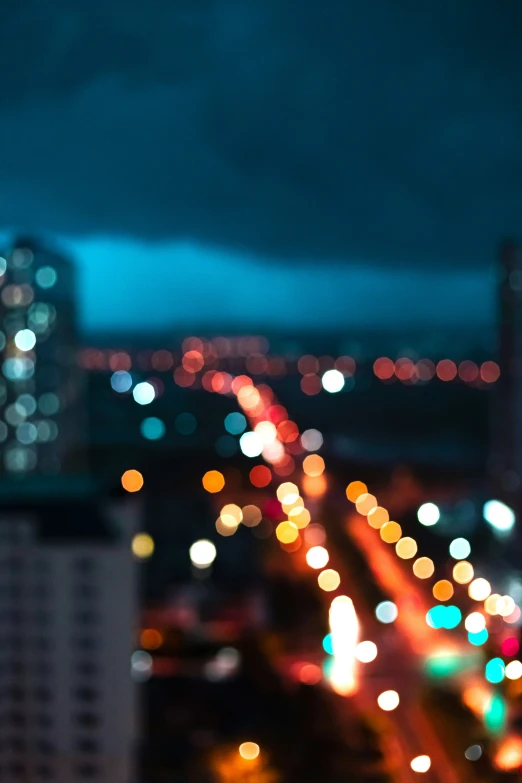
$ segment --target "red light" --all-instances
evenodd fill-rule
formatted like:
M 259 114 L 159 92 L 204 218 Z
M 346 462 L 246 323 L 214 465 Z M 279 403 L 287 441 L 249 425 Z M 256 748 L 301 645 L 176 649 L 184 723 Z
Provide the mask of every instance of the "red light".
M 321 380 L 319 376 L 315 374 L 306 374 L 301 380 L 300 384 L 302 392 L 309 396 L 313 396 L 321 392 L 322 386 Z
M 457 367 L 454 361 L 447 359 L 439 361 L 436 368 L 436 372 L 439 379 L 443 381 L 448 382 L 452 380 L 456 377 L 457 373 Z
M 520 649 L 520 645 L 517 639 L 512 637 L 506 639 L 502 642 L 501 649 L 503 655 L 507 657 L 511 657 L 516 655 Z
M 390 359 L 386 357 L 382 357 L 377 359 L 374 363 L 373 367 L 374 373 L 380 380 L 388 380 L 394 375 L 395 371 L 395 367 L 394 362 Z
M 473 361 L 465 360 L 460 363 L 458 369 L 458 373 L 460 378 L 465 382 L 469 383 L 474 381 L 478 378 L 479 374 L 479 370 L 477 365 Z
M 253 468 L 250 472 L 250 480 L 253 486 L 260 488 L 266 487 L 270 482 L 272 478 L 272 474 L 268 467 L 260 465 Z
M 500 375 L 500 369 L 497 363 L 492 361 L 485 361 L 481 366 L 480 371 L 480 375 L 482 380 L 487 383 L 492 383 L 497 381 Z

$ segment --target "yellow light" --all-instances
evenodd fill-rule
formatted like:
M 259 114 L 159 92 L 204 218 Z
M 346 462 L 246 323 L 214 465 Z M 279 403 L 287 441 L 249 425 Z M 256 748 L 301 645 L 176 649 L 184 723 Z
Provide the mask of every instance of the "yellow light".
M 140 533 L 133 536 L 131 547 L 135 556 L 140 559 L 147 559 L 154 553 L 154 542 L 151 536 L 145 533 Z
M 225 480 L 223 474 L 216 470 L 212 470 L 205 473 L 202 479 L 202 483 L 205 490 L 210 493 L 216 493 L 222 490 L 225 484 Z
M 503 601 L 502 597 L 498 594 L 492 594 L 487 597 L 484 603 L 484 608 L 487 614 L 494 616 L 500 614 L 499 609 L 502 608 Z
M 427 772 L 431 766 L 431 758 L 427 755 L 421 755 L 414 758 L 410 763 L 411 768 L 414 772 L 423 773 Z
M 142 474 L 136 470 L 128 470 L 123 473 L 121 478 L 121 482 L 122 486 L 126 491 L 131 493 L 139 491 L 143 486 L 144 482 Z
M 291 521 L 296 525 L 298 529 L 302 529 L 307 527 L 311 520 L 311 516 L 309 511 L 305 508 L 295 507 L 290 511 L 288 515 Z
M 454 589 L 452 584 L 447 580 L 441 580 L 436 582 L 432 589 L 433 595 L 437 600 L 443 602 L 448 600 L 452 597 L 454 593 Z
M 435 568 L 433 561 L 429 558 L 425 557 L 421 557 L 416 560 L 413 564 L 413 571 L 416 576 L 421 579 L 426 579 L 432 576 L 434 572 Z
M 353 481 L 347 486 L 346 491 L 346 496 L 351 502 L 355 503 L 359 497 L 363 494 L 367 493 L 368 489 L 365 483 L 358 481 Z
M 402 529 L 400 525 L 396 522 L 392 521 L 393 522 L 387 522 L 381 527 L 380 532 L 381 539 L 387 543 L 395 543 L 401 538 L 402 534 Z
M 356 658 L 355 654 L 359 632 L 359 623 L 352 600 L 346 596 L 339 596 L 332 601 L 329 612 L 329 621 L 332 640 L 333 662 L 329 678 L 334 691 L 342 695 L 348 695 L 354 692 L 356 688 L 355 669 Z
M 296 509 L 300 510 L 300 509 L 304 508 L 304 502 L 302 498 L 298 497 L 294 502 L 290 503 L 282 503 L 282 507 L 284 512 L 288 515 L 292 510 Z
M 262 519 L 262 515 L 261 511 L 257 506 L 253 505 L 245 505 L 242 510 L 242 521 L 245 526 L 250 527 L 254 527 L 258 525 Z
M 472 581 L 469 586 L 468 591 L 469 597 L 475 600 L 479 601 L 483 601 L 490 595 L 491 591 L 491 585 L 486 579 L 482 578 L 477 578 Z
M 453 567 L 453 571 L 452 573 L 454 581 L 460 584 L 466 584 L 472 580 L 474 575 L 474 571 L 473 567 L 470 562 L 464 561 L 460 561 Z
M 325 468 L 325 464 L 324 459 L 320 456 L 316 454 L 311 454 L 306 457 L 303 461 L 303 470 L 305 474 L 311 477 L 316 477 L 320 475 L 324 472 Z
M 278 540 L 282 543 L 287 544 L 293 543 L 299 536 L 298 530 L 295 524 L 289 521 L 284 521 L 279 524 L 276 529 L 276 536 Z
M 242 758 L 249 761 L 254 760 L 259 756 L 260 752 L 260 748 L 258 744 L 251 742 L 244 742 L 239 747 L 239 753 Z
M 311 568 L 317 569 L 321 569 L 325 567 L 329 560 L 329 553 L 324 547 L 320 546 L 315 546 L 308 550 L 306 556 L 306 560 L 308 564 Z
M 370 526 L 375 529 L 380 529 L 383 525 L 389 521 L 389 515 L 388 511 L 384 507 L 377 506 L 371 509 L 367 515 L 367 519 Z
M 303 491 L 306 495 L 313 498 L 319 498 L 326 492 L 327 486 L 327 482 L 323 473 L 319 476 L 313 477 L 304 475 L 302 482 Z
M 241 522 L 243 517 L 241 508 L 235 504 L 227 504 L 222 507 L 220 514 L 221 519 L 224 525 L 232 527 L 236 526 Z
M 388 690 L 383 692 L 378 696 L 377 701 L 379 707 L 384 711 L 392 711 L 396 709 L 400 703 L 400 699 L 399 695 L 396 691 L 392 690 Z
M 404 537 L 398 541 L 395 548 L 398 556 L 403 559 L 409 559 L 414 557 L 417 552 L 418 547 L 416 541 L 412 538 L 408 537 Z
M 478 633 L 486 628 L 486 620 L 484 616 L 479 612 L 472 612 L 467 616 L 465 620 L 464 625 L 466 629 L 469 633 Z
M 377 647 L 374 642 L 368 641 L 363 641 L 358 644 L 355 650 L 355 655 L 358 660 L 363 663 L 368 663 L 373 661 L 377 656 Z
M 363 493 L 357 498 L 356 503 L 356 508 L 359 513 L 364 516 L 367 516 L 369 512 L 377 506 L 377 501 L 374 495 L 367 493 Z
M 519 680 L 522 676 L 522 662 L 515 660 L 507 664 L 505 671 L 505 675 L 508 679 L 513 680 Z
M 234 535 L 238 528 L 238 523 L 228 524 L 223 522 L 220 516 L 216 521 L 215 526 L 217 531 L 221 536 L 228 537 Z M 229 517 L 229 521 L 233 518 Z
M 272 422 L 268 421 L 262 421 L 257 424 L 254 428 L 254 430 L 261 438 L 264 446 L 270 445 L 276 440 L 277 436 L 277 430 L 275 426 Z
M 327 569 L 318 574 L 318 583 L 320 588 L 325 591 L 328 592 L 336 590 L 340 584 L 340 576 L 338 572 L 332 569 Z
M 299 492 L 298 487 L 294 484 L 290 482 L 285 482 L 279 486 L 276 493 L 279 501 L 283 504 L 292 504 L 296 502 L 299 497 Z
M 207 568 L 212 564 L 216 556 L 216 547 L 212 542 L 206 539 L 201 539 L 192 544 L 189 551 L 191 562 L 197 568 Z

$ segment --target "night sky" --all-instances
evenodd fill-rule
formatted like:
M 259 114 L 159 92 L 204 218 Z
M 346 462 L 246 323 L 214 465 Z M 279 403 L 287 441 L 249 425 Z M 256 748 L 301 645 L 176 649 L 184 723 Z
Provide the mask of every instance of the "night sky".
M 493 317 L 491 266 L 499 238 L 519 233 L 522 217 L 522 4 L 517 0 L 404 0 L 278 2 L 274 0 L 167 0 L 71 2 L 10 1 L 2 7 L 0 138 L 2 229 L 39 232 L 59 239 L 77 255 L 82 274 L 81 309 L 85 328 L 160 328 L 170 324 L 271 325 L 310 327 L 490 324 Z

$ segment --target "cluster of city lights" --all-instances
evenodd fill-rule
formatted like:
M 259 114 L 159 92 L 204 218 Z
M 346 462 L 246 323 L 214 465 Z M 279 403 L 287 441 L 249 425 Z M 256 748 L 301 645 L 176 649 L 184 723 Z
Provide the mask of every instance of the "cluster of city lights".
M 341 574 L 331 566 L 325 527 L 312 520 L 316 502 L 324 496 L 328 486 L 324 459 L 317 453 L 324 439 L 319 431 L 311 429 L 301 434 L 284 407 L 279 404 L 269 386 L 255 383 L 248 375 L 233 376 L 215 369 L 205 370 L 206 357 L 191 342 L 182 358 L 183 371 L 194 376 L 202 372 L 201 384 L 207 391 L 234 395 L 241 410 L 227 415 L 224 426 L 229 435 L 238 436 L 241 453 L 249 459 L 262 458 L 266 464 L 253 466 L 249 473 L 251 485 L 262 489 L 280 476 L 275 495 L 286 518 L 274 520 L 273 530 L 281 548 L 290 553 L 303 549 L 304 561 L 316 574 L 317 584 L 323 593 L 336 593 L 341 587 Z M 434 629 L 451 630 L 462 624 L 473 647 L 482 646 L 488 639 L 488 618 L 496 616 L 508 623 L 518 623 L 520 610 L 511 596 L 493 593 L 490 583 L 483 577 L 477 577 L 470 561 L 471 547 L 467 539 L 458 536 L 449 543 L 449 555 L 455 562 L 449 579 L 439 579 L 433 584 L 432 593 L 438 603 L 426 613 L 426 625 Z M 333 658 L 323 672 L 314 663 L 299 664 L 299 676 L 302 682 L 316 685 L 325 675 L 334 691 L 347 696 L 358 688 L 358 664 L 369 664 L 377 658 L 378 651 L 374 641 L 359 641 L 360 626 L 353 603 L 348 596 L 337 594 L 329 604 L 330 632 L 323 641 L 323 648 Z M 347 497 L 385 543 L 392 546 L 398 559 L 411 562 L 411 573 L 420 580 L 430 580 L 436 572 L 433 559 L 418 554 L 418 543 L 413 537 L 404 535 L 400 524 L 390 519 L 389 513 L 361 481 L 352 481 L 346 488 Z M 224 503 L 215 524 L 219 536 L 233 536 L 240 526 L 255 528 L 263 521 L 262 510 L 255 505 Z M 522 662 L 514 658 L 519 648 L 515 638 L 503 641 L 502 657 L 492 658 L 485 663 L 484 678 L 490 684 L 522 678 Z M 316 375 L 325 391 L 336 394 L 355 371 L 355 364 L 344 363 L 327 368 L 311 361 L 316 357 L 303 357 L 307 360 L 297 364 L 303 380 Z M 485 362 L 474 376 L 469 363 L 462 363 L 453 371 L 446 360 L 436 365 L 430 378 L 423 363 L 417 380 L 426 381 L 435 376 L 446 382 L 456 377 L 466 382 L 493 383 L 498 377 L 492 362 Z M 489 501 L 484 507 L 484 518 L 497 532 L 509 532 L 515 523 L 513 511 L 499 501 Z M 194 569 L 209 570 L 216 557 L 216 546 L 203 538 L 192 545 L 189 554 Z M 462 610 L 449 602 L 461 586 L 467 586 L 467 597 L 483 606 L 463 617 Z M 437 525 L 442 515 L 435 503 L 424 503 L 418 510 L 418 521 L 426 527 Z M 222 472 L 211 469 L 202 478 L 203 489 L 212 494 L 219 494 L 226 485 Z M 399 607 L 392 601 L 383 601 L 375 609 L 376 619 L 385 624 L 393 623 L 399 615 Z M 152 554 L 155 545 L 147 534 L 137 534 L 132 543 L 135 556 L 144 559 Z M 392 712 L 400 705 L 400 694 L 394 690 L 385 690 L 377 697 L 377 705 L 385 712 Z M 148 404 L 155 384 L 131 384 L 127 386 L 139 404 Z M 127 471 L 122 478 L 123 487 L 131 492 L 140 490 L 144 478 L 136 471 Z M 420 755 L 410 761 L 413 772 L 424 773 L 432 767 L 429 756 Z M 486 725 L 494 725 L 492 701 L 480 704 Z M 295 473 L 297 457 L 302 461 L 301 487 L 287 479 Z M 465 758 L 473 762 L 482 754 L 481 746 L 471 746 L 465 752 Z M 399 379 L 407 382 L 405 366 L 401 361 Z M 383 364 L 378 364 L 376 375 L 383 380 Z M 115 371 L 129 374 L 128 369 Z

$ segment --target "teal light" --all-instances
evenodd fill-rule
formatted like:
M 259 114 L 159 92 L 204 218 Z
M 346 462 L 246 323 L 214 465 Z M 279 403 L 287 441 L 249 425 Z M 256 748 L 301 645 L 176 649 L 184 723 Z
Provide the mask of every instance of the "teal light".
M 498 694 L 494 694 L 485 709 L 483 717 L 486 728 L 493 734 L 502 734 L 506 725 L 506 720 L 507 710 L 505 700 Z
M 218 438 L 215 444 L 215 448 L 218 455 L 224 458 L 232 457 L 237 453 L 238 449 L 238 444 L 237 440 L 230 435 L 223 435 Z
M 426 615 L 426 621 L 429 626 L 436 629 L 444 628 L 447 629 L 452 629 L 458 626 L 461 621 L 462 616 L 460 609 L 453 605 L 448 606 L 442 605 L 437 605 L 429 610 Z
M 462 619 L 462 614 L 459 608 L 453 605 L 446 606 L 448 607 L 443 607 L 445 611 L 443 623 L 443 627 L 447 629 L 452 629 L 458 626 Z
M 463 667 L 462 657 L 457 654 L 439 654 L 437 655 L 433 655 L 426 659 L 425 664 L 425 668 L 428 675 L 437 678 L 449 677 L 461 671 Z
M 487 662 L 485 669 L 485 676 L 488 682 L 495 684 L 502 682 L 505 676 L 505 665 L 503 660 L 499 658 L 493 658 Z
M 333 643 L 332 636 L 329 632 L 324 638 L 322 643 L 324 651 L 330 655 L 333 655 Z
M 225 428 L 229 433 L 233 435 L 237 435 L 243 433 L 247 425 L 247 421 L 244 415 L 238 412 L 234 412 L 227 415 L 224 421 Z
M 488 632 L 485 627 L 483 630 L 477 633 L 468 633 L 468 640 L 471 644 L 475 646 L 479 646 L 483 645 L 487 641 L 489 636 Z
M 148 440 L 160 440 L 164 435 L 166 430 L 165 425 L 161 419 L 154 417 L 148 417 L 142 421 L 140 426 L 141 434 Z

